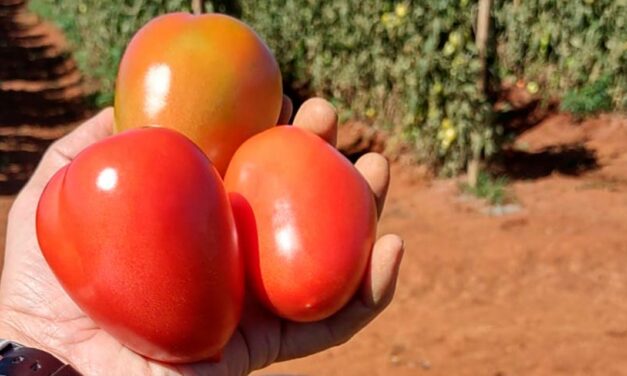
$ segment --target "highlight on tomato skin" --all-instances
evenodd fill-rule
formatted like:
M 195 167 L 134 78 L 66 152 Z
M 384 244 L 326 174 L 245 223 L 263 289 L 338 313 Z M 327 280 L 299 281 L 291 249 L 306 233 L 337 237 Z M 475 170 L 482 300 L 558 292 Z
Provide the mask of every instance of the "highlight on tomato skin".
M 258 300 L 273 312 L 286 319 L 304 322 L 321 320 L 337 312 L 353 297 L 363 278 L 376 236 L 376 209 L 373 195 L 366 181 L 347 159 L 320 138 L 296 127 L 280 126 L 263 132 L 246 141 L 235 154 L 225 176 L 225 186 L 230 193 L 246 267 L 248 280 Z
M 172 128 L 184 134 L 197 144 L 215 165 L 222 177 L 232 155 L 242 142 L 257 133 L 276 125 L 282 105 L 282 80 L 278 64 L 271 51 L 261 38 L 249 26 L 234 18 L 220 14 L 193 15 L 186 13 L 171 13 L 155 18 L 138 31 L 127 47 L 122 58 L 116 80 L 115 101 L 116 132 L 136 127 L 153 126 Z
M 235 224 L 228 197 L 219 174 L 199 148 L 183 135 L 165 128 L 144 128 L 124 132 L 105 139 L 85 149 L 68 165 L 55 174 L 41 196 L 36 215 L 37 238 L 43 255 L 66 292 L 95 323 L 132 350 L 151 359 L 172 363 L 184 363 L 217 358 L 236 328 L 242 312 L 244 284 L 243 262 L 238 245 Z

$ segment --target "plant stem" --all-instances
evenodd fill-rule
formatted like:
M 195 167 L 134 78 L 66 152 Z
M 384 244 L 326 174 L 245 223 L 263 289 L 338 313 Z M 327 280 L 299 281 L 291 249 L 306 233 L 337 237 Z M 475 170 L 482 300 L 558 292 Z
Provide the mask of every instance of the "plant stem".
M 192 0 L 192 10 L 195 15 L 199 15 L 204 13 L 205 12 L 204 5 L 204 1 L 202 0 Z

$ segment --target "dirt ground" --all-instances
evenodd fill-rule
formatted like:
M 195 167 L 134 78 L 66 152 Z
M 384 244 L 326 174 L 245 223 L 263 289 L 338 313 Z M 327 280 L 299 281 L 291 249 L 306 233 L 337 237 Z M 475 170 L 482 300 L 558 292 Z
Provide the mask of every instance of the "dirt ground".
M 625 375 L 627 369 L 627 118 L 610 114 L 576 125 L 567 115 L 554 115 L 520 136 L 513 151 L 506 155 L 508 173 L 514 177 L 509 188 L 519 208 L 519 212 L 499 216 L 484 214 L 486 205 L 479 200 L 461 195 L 456 180 L 428 179 L 417 168 L 398 163 L 393 166 L 393 179 L 386 208 L 380 224 L 380 233 L 395 232 L 405 237 L 406 251 L 396 297 L 388 310 L 347 344 L 308 358 L 279 364 L 255 374 L 332 375 L 483 375 L 491 376 L 530 375 Z M 0 196 L 0 241 L 3 245 L 6 216 L 12 196 Z

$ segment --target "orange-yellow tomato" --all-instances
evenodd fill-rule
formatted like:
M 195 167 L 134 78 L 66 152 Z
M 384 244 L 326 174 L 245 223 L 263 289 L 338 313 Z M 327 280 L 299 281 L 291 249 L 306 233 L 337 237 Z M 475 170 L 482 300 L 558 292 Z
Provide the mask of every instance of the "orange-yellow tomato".
M 172 13 L 154 19 L 137 32 L 129 44 L 121 61 L 116 83 L 115 98 L 116 132 L 136 127 L 154 126 L 171 128 L 183 133 L 195 142 L 211 160 L 223 176 L 231 157 L 240 144 L 251 136 L 275 125 L 281 109 L 282 99 L 282 82 L 277 62 L 266 45 L 251 28 L 236 19 L 220 14 L 193 15 L 185 13 Z

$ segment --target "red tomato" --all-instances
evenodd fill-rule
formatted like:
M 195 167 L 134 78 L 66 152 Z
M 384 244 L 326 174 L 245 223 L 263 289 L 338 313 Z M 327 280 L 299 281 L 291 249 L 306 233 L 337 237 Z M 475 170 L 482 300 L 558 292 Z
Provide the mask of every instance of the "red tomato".
M 282 104 L 282 82 L 278 64 L 265 43 L 245 24 L 231 17 L 218 14 L 194 15 L 183 13 L 174 13 L 155 18 L 138 31 L 129 44 L 121 61 L 117 78 L 115 95 L 116 129 L 121 130 L 145 126 L 160 126 L 172 128 L 184 134 L 200 146 L 223 176 L 232 155 L 240 144 L 252 135 L 276 125 Z
M 237 244 L 237 235 L 229 201 L 219 175 L 206 157 L 191 141 L 170 129 L 146 128 L 126 132 L 106 139 L 85 149 L 67 166 L 54 175 L 40 199 L 36 221 L 39 244 L 49 265 L 71 298 L 100 326 L 134 351 L 153 359 L 169 362 L 190 362 L 217 356 L 235 329 L 240 316 L 243 296 L 243 264 Z
M 278 315 L 296 321 L 316 321 L 334 314 L 354 295 L 364 275 L 375 238 L 376 228 L 376 210 L 373 195 L 367 183 L 350 162 L 331 146 L 315 135 L 296 127 L 282 126 L 265 131 L 246 141 L 235 154 L 225 176 L 225 185 L 231 196 L 249 279 L 259 299 Z

